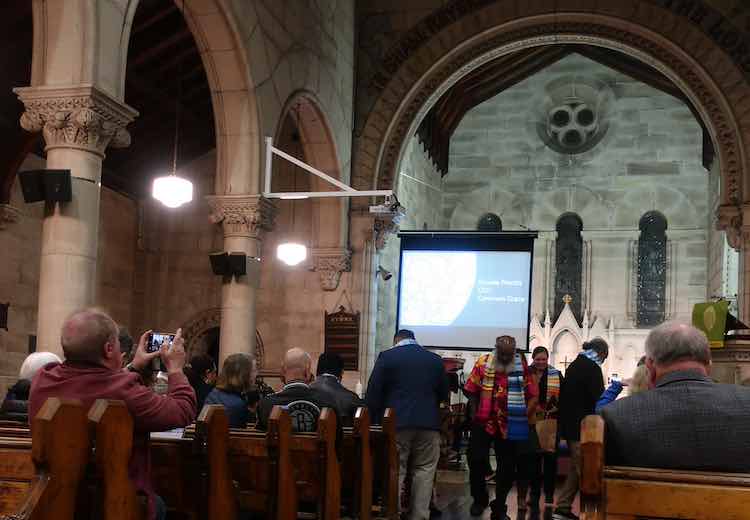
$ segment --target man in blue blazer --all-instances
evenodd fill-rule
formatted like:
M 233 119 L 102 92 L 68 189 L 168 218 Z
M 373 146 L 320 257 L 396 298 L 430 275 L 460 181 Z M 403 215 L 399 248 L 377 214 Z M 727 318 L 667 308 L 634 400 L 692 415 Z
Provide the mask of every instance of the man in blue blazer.
M 429 508 L 434 478 L 440 453 L 440 404 L 449 400 L 449 388 L 441 357 L 417 344 L 413 331 L 402 329 L 395 335 L 393 348 L 379 354 L 369 381 L 366 400 L 373 416 L 380 419 L 385 408 L 394 408 L 396 417 L 396 440 L 399 451 L 399 490 L 402 490 L 410 457 L 412 470 L 410 520 L 427 520 L 430 516 Z

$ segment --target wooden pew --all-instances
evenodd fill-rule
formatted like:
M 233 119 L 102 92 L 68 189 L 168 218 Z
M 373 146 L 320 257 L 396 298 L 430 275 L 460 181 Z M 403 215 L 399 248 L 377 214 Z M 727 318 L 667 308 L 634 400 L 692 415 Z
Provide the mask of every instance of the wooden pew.
M 399 496 L 398 484 L 399 476 L 399 466 L 398 453 L 396 445 L 395 410 L 389 408 L 385 410 L 381 426 L 372 426 L 370 433 L 370 442 L 373 459 L 378 463 L 373 464 L 373 505 L 379 510 L 377 516 L 384 517 L 393 520 L 399 520 L 398 504 Z
M 343 429 L 343 437 L 341 451 L 342 500 L 348 507 L 350 515 L 361 520 L 370 520 L 372 513 L 373 483 L 373 458 L 370 443 L 370 433 L 371 425 L 368 409 L 361 407 L 356 410 L 352 427 Z
M 206 508 L 207 487 L 205 459 L 193 431 L 177 438 L 163 435 L 152 435 L 150 441 L 151 467 L 151 480 L 158 495 L 165 501 L 170 517 L 177 517 L 195 520 L 207 517 Z
M 294 520 L 297 516 L 296 489 L 291 457 L 291 423 L 288 413 L 280 407 L 274 407 L 269 418 L 269 429 L 267 433 L 249 429 L 229 430 L 225 409 L 220 405 L 205 405 L 196 426 L 196 440 L 202 448 L 206 461 L 208 482 L 207 495 L 208 510 L 206 518 L 219 518 L 233 520 L 237 517 L 238 509 L 259 513 L 272 520 Z
M 635 520 L 639 518 L 649 518 L 691 520 L 743 520 L 750 517 L 750 474 L 736 474 L 629 467 L 606 466 L 604 445 L 605 425 L 600 416 L 588 416 L 582 421 L 581 434 L 582 468 L 581 477 L 581 520 Z
M 147 517 L 147 507 L 146 500 L 139 501 L 134 484 L 129 477 L 129 464 L 133 447 L 133 420 L 123 401 L 112 401 L 100 399 L 93 404 L 88 414 L 88 420 L 95 439 L 93 478 L 95 482 L 96 496 L 94 507 L 97 513 L 94 517 L 106 520 L 136 520 Z
M 90 443 L 85 411 L 80 402 L 57 399 L 49 399 L 43 406 L 35 419 L 31 438 L 18 436 L 0 438 L 0 517 L 6 515 L 12 519 L 65 520 L 74 518 L 79 487 L 83 479 L 89 457 Z

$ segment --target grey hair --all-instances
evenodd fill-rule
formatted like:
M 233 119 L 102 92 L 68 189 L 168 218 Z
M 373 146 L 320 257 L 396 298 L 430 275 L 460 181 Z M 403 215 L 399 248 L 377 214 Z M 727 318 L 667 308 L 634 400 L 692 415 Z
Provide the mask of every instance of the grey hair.
M 31 380 L 41 368 L 50 363 L 62 363 L 62 360 L 55 354 L 51 352 L 41 351 L 27 355 L 19 371 L 19 379 Z
M 693 361 L 708 365 L 711 361 L 710 348 L 705 334 L 699 330 L 687 324 L 676 322 L 666 322 L 652 329 L 646 339 L 645 346 L 646 353 L 657 365 L 664 366 L 683 361 Z

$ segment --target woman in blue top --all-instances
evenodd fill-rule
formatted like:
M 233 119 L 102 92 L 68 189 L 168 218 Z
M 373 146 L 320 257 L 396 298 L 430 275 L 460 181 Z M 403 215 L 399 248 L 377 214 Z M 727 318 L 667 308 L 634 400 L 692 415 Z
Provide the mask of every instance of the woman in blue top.
M 246 428 L 250 415 L 249 404 L 246 397 L 249 392 L 253 390 L 256 373 L 255 361 L 249 354 L 237 353 L 227 357 L 222 367 L 215 387 L 206 398 L 205 404 L 220 404 L 224 406 L 228 416 L 230 428 Z

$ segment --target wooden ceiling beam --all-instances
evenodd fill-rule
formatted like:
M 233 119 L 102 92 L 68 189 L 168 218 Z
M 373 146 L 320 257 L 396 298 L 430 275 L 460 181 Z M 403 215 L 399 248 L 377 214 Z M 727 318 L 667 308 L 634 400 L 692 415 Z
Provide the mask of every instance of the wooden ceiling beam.
M 135 35 L 139 34 L 160 21 L 169 16 L 176 13 L 181 16 L 181 14 L 174 3 L 170 3 L 169 5 L 155 12 L 143 20 L 141 20 L 133 26 L 131 33 L 131 38 Z M 145 5 L 140 8 L 145 8 Z
M 193 37 L 187 27 L 184 27 L 169 37 L 163 40 L 158 44 L 147 48 L 140 53 L 128 60 L 127 70 L 130 75 L 134 69 L 142 66 L 162 54 L 165 54 L 170 48 L 175 46 L 184 40 Z

